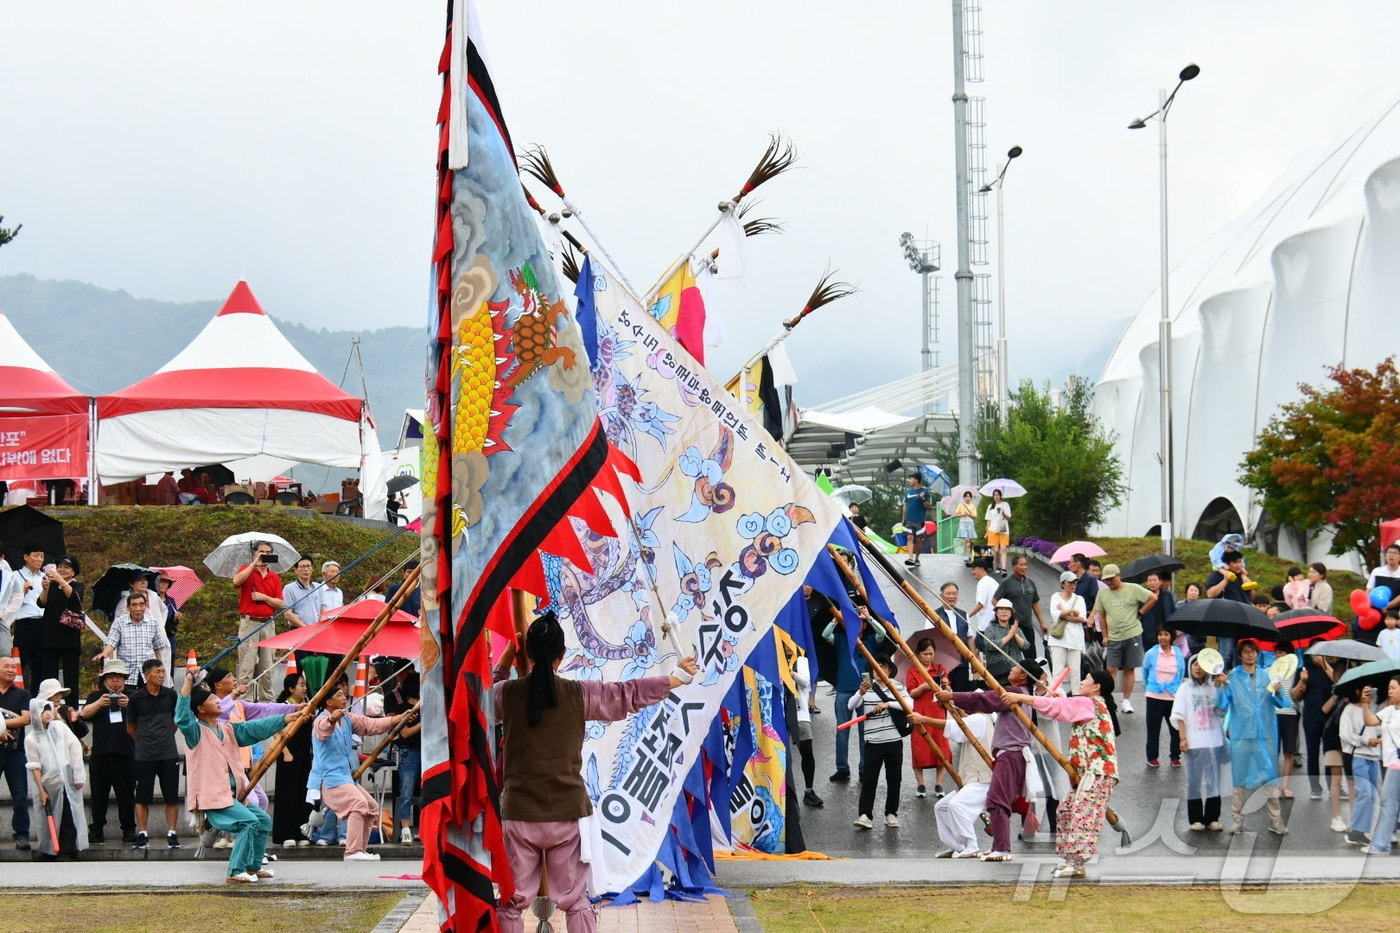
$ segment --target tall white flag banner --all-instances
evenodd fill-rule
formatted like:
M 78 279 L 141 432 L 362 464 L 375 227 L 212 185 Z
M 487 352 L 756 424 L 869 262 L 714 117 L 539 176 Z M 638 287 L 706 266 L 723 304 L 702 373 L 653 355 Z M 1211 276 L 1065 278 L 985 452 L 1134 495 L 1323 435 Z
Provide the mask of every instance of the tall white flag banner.
M 744 661 L 819 558 L 840 516 L 838 509 L 724 389 L 654 319 L 627 296 L 607 272 L 592 265 L 592 301 L 580 301 L 580 322 L 596 308 L 598 347 L 593 366 L 602 422 L 610 442 L 636 462 L 643 477 L 614 516 L 620 537 L 605 537 L 576 522 L 593 567 L 585 569 L 550 554 L 543 557 L 551 599 L 570 641 L 561 672 L 570 677 L 612 681 L 667 674 L 682 654 L 696 653 L 702 671 L 692 684 L 677 689 L 665 702 L 617 723 L 590 722 L 583 756 L 585 777 L 603 844 L 591 856 L 598 891 L 621 891 L 648 870 L 662 844 L 687 771 L 695 762 L 715 714 Z

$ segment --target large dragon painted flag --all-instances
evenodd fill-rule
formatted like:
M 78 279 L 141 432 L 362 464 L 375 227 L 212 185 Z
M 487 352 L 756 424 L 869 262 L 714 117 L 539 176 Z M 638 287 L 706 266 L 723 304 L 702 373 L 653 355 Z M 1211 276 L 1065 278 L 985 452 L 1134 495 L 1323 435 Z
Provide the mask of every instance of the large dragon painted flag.
M 512 637 L 509 588 L 545 595 L 541 552 L 557 555 L 584 569 L 591 566 L 574 525 L 604 539 L 614 532 L 597 491 L 624 503 L 621 476 L 636 469 L 610 445 L 598 419 L 589 361 L 524 198 L 506 124 L 464 3 L 449 4 L 439 147 L 438 223 L 433 257 L 436 297 L 430 321 L 427 422 L 424 428 L 423 643 L 423 799 L 424 877 L 443 904 L 443 930 L 496 930 L 494 880 L 507 898 L 513 890 L 504 852 L 494 765 L 494 711 L 489 708 L 490 668 L 486 632 Z

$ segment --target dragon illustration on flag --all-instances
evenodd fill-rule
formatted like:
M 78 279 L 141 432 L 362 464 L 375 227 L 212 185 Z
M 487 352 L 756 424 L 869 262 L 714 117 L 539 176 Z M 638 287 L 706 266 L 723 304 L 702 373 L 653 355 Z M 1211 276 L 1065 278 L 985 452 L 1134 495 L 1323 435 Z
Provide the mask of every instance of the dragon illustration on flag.
M 624 504 L 623 476 L 636 476 L 635 467 L 612 446 L 597 415 L 592 376 L 579 329 L 561 298 L 553 267 L 523 196 L 509 134 L 480 50 L 475 25 L 461 1 L 450 3 L 446 44 L 440 68 L 444 76 L 439 149 L 438 223 L 433 255 L 436 299 L 430 324 L 427 422 L 424 426 L 423 645 L 423 800 L 424 876 L 443 904 L 443 930 L 495 930 L 495 881 L 505 898 L 513 893 L 498 810 L 488 632 L 509 640 L 514 632 L 508 589 L 547 595 L 541 553 L 561 556 L 583 573 L 593 566 L 576 528 L 586 529 L 591 543 L 614 534 L 599 491 Z

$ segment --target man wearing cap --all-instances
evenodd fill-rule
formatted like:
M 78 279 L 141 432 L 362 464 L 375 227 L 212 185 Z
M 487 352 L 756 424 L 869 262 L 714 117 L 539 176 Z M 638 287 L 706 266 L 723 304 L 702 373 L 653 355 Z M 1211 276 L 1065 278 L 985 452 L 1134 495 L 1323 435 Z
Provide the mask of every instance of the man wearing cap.
M 1042 657 L 1036 647 L 1037 631 L 1043 636 L 1048 632 L 1048 626 L 1042 614 L 1038 590 L 1033 582 L 1027 577 L 1028 559 L 1023 555 L 1017 555 L 1012 563 L 1012 574 L 1002 580 L 995 593 L 996 600 L 1008 599 L 1013 605 L 1015 617 L 1020 624 L 1020 630 L 1026 641 L 1026 656 L 1034 658 Z
M 1143 586 L 1123 581 L 1118 564 L 1109 564 L 1103 567 L 1103 587 L 1097 595 L 1096 607 L 1103 615 L 1107 632 L 1106 666 L 1110 675 L 1116 678 L 1121 668 L 1122 674 L 1121 700 L 1117 707 L 1125 714 L 1133 713 L 1130 697 L 1135 684 L 1137 666 L 1141 665 L 1144 655 L 1141 638 L 1143 628 L 1141 617 L 1155 605 L 1157 597 Z
M 991 752 L 994 759 L 986 803 L 993 838 L 992 849 L 982 860 L 999 862 L 1011 860 L 1011 814 L 1017 798 L 1024 795 L 1026 770 L 1030 757 L 1031 735 L 1025 724 L 994 691 L 957 692 L 939 690 L 936 697 L 945 706 L 954 702 L 964 713 L 998 713 L 992 735 Z M 1043 672 L 1034 661 L 1026 660 L 1012 668 L 1005 688 L 1008 693 L 1030 694 L 1029 683 L 1039 680 Z M 1039 823 L 1029 821 L 1025 827 L 1033 834 Z
M 0 728 L 0 770 L 4 775 L 9 788 L 13 813 L 11 824 L 16 847 L 19 851 L 29 851 L 30 818 L 26 756 L 24 747 L 25 729 L 30 720 L 29 704 L 32 698 L 28 691 L 14 684 L 18 668 L 10 656 L 0 656 L 0 715 L 4 716 Z
M 91 791 L 91 821 L 89 825 L 89 843 L 103 845 L 109 798 L 115 796 L 123 843 L 133 843 L 137 840 L 134 804 L 134 741 L 128 728 L 131 693 L 126 686 L 128 671 L 123 660 L 115 658 L 107 661 L 101 673 L 101 689 L 90 693 L 79 715 L 91 725 L 92 745 L 89 763 L 89 780 Z
M 285 606 L 282 581 L 269 565 L 269 558 L 275 559 L 273 546 L 262 540 L 251 545 L 251 562 L 240 567 L 231 581 L 239 591 L 240 620 L 238 633 L 237 678 L 248 686 L 250 699 L 270 698 L 274 692 L 260 675 L 273 667 L 274 649 L 257 647 L 257 642 L 271 637 L 276 634 L 273 616 Z
M 149 616 L 149 597 L 141 592 L 134 591 L 126 597 L 126 613 L 118 615 L 110 630 L 102 651 L 92 661 L 103 662 L 114 656 L 120 657 L 129 669 L 129 685 L 135 687 L 141 682 L 140 672 L 145 662 L 155 658 L 164 670 L 169 649 L 163 623 Z
M 1255 639 L 1240 639 L 1236 645 L 1240 663 L 1231 672 L 1218 676 L 1217 708 L 1222 716 L 1229 712 L 1228 735 L 1231 756 L 1233 833 L 1244 832 L 1244 808 L 1249 792 L 1262 786 L 1266 788 L 1266 807 L 1270 820 L 1269 832 L 1282 836 L 1288 831 L 1283 820 L 1278 782 L 1279 739 L 1276 709 L 1287 707 L 1289 702 L 1278 681 L 1270 681 L 1269 672 L 1258 667 L 1259 649 Z

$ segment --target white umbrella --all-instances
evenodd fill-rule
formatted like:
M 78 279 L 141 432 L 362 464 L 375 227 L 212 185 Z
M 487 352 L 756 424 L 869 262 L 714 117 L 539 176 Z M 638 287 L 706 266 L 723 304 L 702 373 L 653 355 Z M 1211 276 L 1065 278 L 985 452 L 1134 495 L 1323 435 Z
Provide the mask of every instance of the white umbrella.
M 981 487 L 981 494 L 989 495 L 999 490 L 1003 498 L 1012 498 L 1026 495 L 1026 489 L 1014 480 L 1003 478 L 998 478 L 990 481 Z
M 832 495 L 848 505 L 864 503 L 870 500 L 873 495 L 872 491 L 867 487 L 859 485 L 845 485 L 834 490 Z
M 264 542 L 270 545 L 284 567 L 289 568 L 299 556 L 297 549 L 284 539 L 275 535 L 258 532 L 246 532 L 228 537 L 212 552 L 204 558 L 204 563 L 215 575 L 232 578 L 240 567 L 249 563 L 251 556 L 251 548 L 254 542 Z

